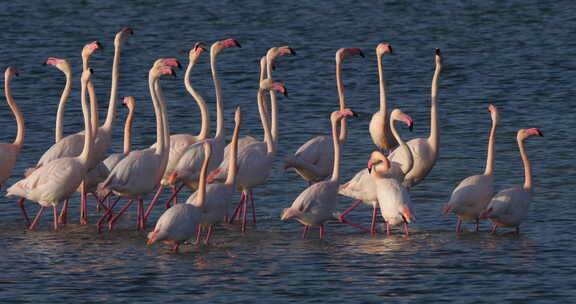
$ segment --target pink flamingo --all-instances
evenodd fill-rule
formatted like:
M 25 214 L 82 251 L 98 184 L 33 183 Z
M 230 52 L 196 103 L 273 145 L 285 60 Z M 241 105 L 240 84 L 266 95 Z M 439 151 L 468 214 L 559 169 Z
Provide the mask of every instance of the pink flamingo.
M 394 139 L 390 133 L 388 112 L 387 111 L 387 103 L 384 73 L 382 65 L 382 56 L 387 53 L 393 54 L 391 45 L 380 43 L 376 49 L 379 77 L 380 99 L 380 109 L 378 112 L 374 113 L 370 121 L 369 130 L 372 140 L 377 147 L 382 150 L 389 150 L 397 146 L 398 144 Z
M 17 134 L 13 143 L 0 143 L 0 186 L 4 184 L 11 175 L 12 170 L 20 152 L 23 143 L 25 138 L 25 123 L 22 114 L 14 101 L 10 84 L 13 77 L 18 75 L 18 71 L 13 67 L 9 67 L 5 69 L 4 87 L 6 100 L 11 110 L 15 117 L 17 126 Z

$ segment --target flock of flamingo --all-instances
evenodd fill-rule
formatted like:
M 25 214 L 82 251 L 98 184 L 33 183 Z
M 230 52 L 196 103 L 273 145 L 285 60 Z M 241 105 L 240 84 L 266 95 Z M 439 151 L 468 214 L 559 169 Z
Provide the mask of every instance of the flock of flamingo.
M 224 49 L 241 46 L 235 39 L 215 41 L 210 48 L 211 73 L 216 93 L 216 135 L 210 138 L 210 115 L 205 101 L 191 85 L 190 78 L 193 68 L 206 48 L 199 42 L 189 52 L 189 61 L 184 78 L 185 88 L 195 100 L 200 110 L 202 123 L 199 134 L 170 134 L 165 102 L 160 80 L 165 75 L 175 75 L 173 68 L 181 66 L 176 58 L 157 59 L 149 71 L 148 83 L 156 118 L 156 143 L 148 148 L 131 150 L 131 128 L 136 102 L 132 96 L 123 98 L 129 112 L 124 126 L 124 151 L 108 155 L 116 113 L 120 58 L 123 42 L 134 32 L 127 27 L 116 34 L 109 105 L 104 124 L 99 123 L 97 99 L 91 79 L 93 71 L 88 65 L 92 54 L 102 46 L 97 42 L 88 43 L 82 50 L 81 103 L 85 130 L 63 137 L 64 108 L 71 90 L 72 76 L 69 64 L 65 59 L 50 58 L 44 63 L 54 66 L 65 74 L 66 82 L 57 111 L 55 142 L 42 156 L 34 167 L 26 170 L 25 177 L 8 188 L 6 196 L 21 198 L 18 202 L 29 229 L 35 229 L 45 207 L 52 207 L 54 231 L 67 222 L 68 199 L 76 192 L 80 192 L 80 224 L 88 224 L 87 193 L 96 198 L 96 209 L 103 212 L 96 224 L 99 232 L 106 223 L 110 230 L 132 203 L 137 202 L 137 228 L 144 231 L 148 219 L 165 186 L 172 188 L 172 196 L 165 202 L 166 210 L 159 218 L 153 231 L 148 234 L 148 245 L 162 240 L 173 245 L 172 250 L 177 251 L 181 243 L 196 237 L 196 243 L 200 242 L 206 229 L 205 244 L 209 243 L 217 223 L 239 221 L 245 232 L 249 208 L 255 224 L 256 217 L 252 188 L 266 183 L 274 162 L 278 140 L 278 112 L 276 92 L 287 95 L 285 85 L 272 81 L 274 62 L 279 56 L 296 53 L 289 46 L 273 47 L 262 57 L 257 102 L 264 135 L 263 141 L 250 136 L 240 137 L 242 115 L 239 107 L 235 109 L 232 141 L 226 146 L 222 95 L 217 73 L 216 59 Z M 304 224 L 303 238 L 312 226 L 320 227 L 320 240 L 324 235 L 324 222 L 334 219 L 374 235 L 379 212 L 385 221 L 387 236 L 392 226 L 401 225 L 405 234 L 409 235 L 408 225 L 415 220 L 409 190 L 424 180 L 437 161 L 440 148 L 438 108 L 438 84 L 444 59 L 439 49 L 435 51 L 435 71 L 432 79 L 430 136 L 405 142 L 399 134 L 395 122 L 405 123 L 412 131 L 412 118 L 398 109 L 388 111 L 382 58 L 387 53 L 393 53 L 390 45 L 381 43 L 376 47 L 380 92 L 379 99 L 380 109 L 372 117 L 369 127 L 371 138 L 378 149 L 370 155 L 367 166 L 346 183 L 340 181 L 341 149 L 347 138 L 347 119 L 356 114 L 346 106 L 341 71 L 342 61 L 353 56 L 365 56 L 359 48 L 341 48 L 336 53 L 336 77 L 339 99 L 339 110 L 330 114 L 332 135 L 312 138 L 284 160 L 285 169 L 291 168 L 310 184 L 281 215 L 281 220 L 294 219 Z M 525 172 L 525 180 L 522 186 L 502 190 L 494 195 L 494 176 L 493 171 L 498 110 L 491 104 L 488 108 L 492 120 L 485 171 L 481 174 L 466 177 L 455 189 L 443 210 L 444 216 L 452 213 L 457 216 L 457 232 L 461 231 L 462 222 L 475 222 L 477 232 L 479 219 L 490 219 L 495 234 L 497 227 L 518 228 L 527 215 L 533 187 L 530 164 L 524 146 L 524 140 L 533 135 L 543 135 L 537 128 L 520 129 L 517 134 L 517 141 Z M 5 72 L 5 93 L 7 102 L 16 118 L 18 131 L 14 143 L 0 143 L 0 185 L 10 177 L 25 137 L 24 120 L 13 99 L 10 84 L 13 77 L 19 74 L 15 68 L 9 66 Z M 363 202 L 373 207 L 370 229 L 348 221 L 345 216 Z M 343 212 L 337 212 L 339 194 L 359 200 Z M 31 221 L 24 204 L 27 199 L 41 205 L 35 217 Z M 178 192 L 185 186 L 195 192 L 184 203 L 177 203 Z M 236 189 L 241 191 L 241 201 L 229 216 L 229 206 Z M 113 211 L 122 198 L 129 199 L 119 211 Z M 156 189 L 156 193 L 146 207 L 143 200 Z M 58 206 L 62 201 L 63 205 L 59 213 Z

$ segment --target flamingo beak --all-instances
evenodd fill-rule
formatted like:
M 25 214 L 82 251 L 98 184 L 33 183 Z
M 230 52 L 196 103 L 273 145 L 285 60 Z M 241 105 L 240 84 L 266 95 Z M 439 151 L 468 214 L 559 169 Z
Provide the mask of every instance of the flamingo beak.
M 367 166 L 369 174 L 371 174 L 372 169 L 373 165 L 372 161 L 369 160 L 368 163 L 368 168 Z

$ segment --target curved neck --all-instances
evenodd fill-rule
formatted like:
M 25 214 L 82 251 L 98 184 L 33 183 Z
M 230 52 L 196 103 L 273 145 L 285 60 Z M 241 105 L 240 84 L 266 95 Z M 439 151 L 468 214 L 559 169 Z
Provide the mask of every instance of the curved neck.
M 185 86 L 190 95 L 194 98 L 200 110 L 201 114 L 201 129 L 197 137 L 200 139 L 205 139 L 208 135 L 210 131 L 209 124 L 209 113 L 204 99 L 197 92 L 192 86 L 190 82 L 190 75 L 198 57 L 193 59 L 195 60 L 191 60 L 187 68 L 184 79 Z
M 216 104 L 217 126 L 215 138 L 222 138 L 225 136 L 224 132 L 224 118 L 221 91 L 220 83 L 217 77 L 217 70 L 216 72 L 217 67 L 216 63 L 217 53 L 211 51 L 211 71 L 214 85 L 215 89 L 216 99 Z
M 125 154 L 129 153 L 131 150 L 131 131 L 134 113 L 134 109 L 133 108 L 129 108 L 129 112 L 125 123 L 124 130 L 124 134 L 123 153 Z
M 109 102 L 107 114 L 106 119 L 102 127 L 107 130 L 110 130 L 114 122 L 116 114 L 117 92 L 119 75 L 120 53 L 121 55 L 122 46 L 119 42 L 115 47 L 115 52 L 113 62 L 111 80 L 111 86 Z
M 269 90 L 270 97 L 271 109 L 272 113 L 271 114 L 271 134 L 274 146 L 277 147 L 278 133 L 278 122 L 277 115 L 278 117 L 277 99 L 274 90 Z M 272 69 L 273 63 L 271 58 L 267 57 L 266 63 L 267 77 L 270 80 L 272 80 Z
M 493 174 L 494 155 L 495 153 L 495 141 L 497 122 L 496 120 L 493 120 L 489 139 L 487 155 L 486 167 L 484 173 L 484 175 L 489 175 Z
M 431 88 L 431 107 L 430 128 L 430 132 L 429 141 L 433 152 L 436 159 L 438 154 L 439 148 L 439 142 L 440 138 L 439 129 L 438 99 L 438 83 L 442 67 L 441 65 L 437 64 L 436 67 L 435 72 L 433 76 Z
M 98 134 L 99 119 L 98 110 L 98 103 L 93 84 L 91 80 L 87 83 L 87 86 L 88 92 L 90 99 L 90 107 L 91 123 L 91 127 L 93 135 L 95 138 Z
M 61 95 L 58 107 L 57 114 L 56 122 L 55 141 L 56 143 L 60 141 L 63 137 L 63 127 L 64 113 L 65 105 L 68 99 L 72 86 L 72 75 L 69 70 L 64 72 L 66 77 L 66 83 Z
M 407 162 L 401 164 L 401 170 L 406 174 L 412 169 L 413 165 L 413 156 L 410 149 L 403 139 L 400 136 L 395 126 L 395 123 L 396 119 L 390 119 L 390 128 L 393 135 L 396 140 L 403 151 L 404 154 L 408 156 Z
M 264 91 L 263 89 L 259 89 L 257 97 L 258 101 L 258 107 L 260 115 L 262 125 L 264 132 L 264 140 L 267 146 L 267 156 L 274 156 L 276 151 L 273 142 L 272 137 L 270 133 L 270 129 L 268 117 L 268 114 L 265 108 Z
M 86 83 L 82 83 L 81 90 L 81 102 L 84 121 L 85 127 L 84 146 L 82 152 L 78 157 L 83 164 L 86 165 L 93 148 L 93 135 L 90 115 L 88 107 L 86 100 L 86 90 L 91 84 L 91 79 Z
M 342 110 L 346 107 L 344 90 L 341 73 L 342 75 L 341 61 L 340 59 L 336 59 L 336 77 L 337 87 L 339 99 L 340 110 Z M 339 137 L 340 141 L 344 142 L 347 138 L 347 122 L 344 118 L 341 122 L 340 134 Z
M 163 128 L 162 112 L 161 108 L 159 104 L 158 98 L 156 95 L 156 86 L 159 79 L 153 75 L 152 69 L 149 74 L 149 88 L 154 108 L 156 119 L 157 138 L 156 140 L 157 144 L 155 154 L 161 154 L 165 147 L 165 144 L 163 131 L 164 127 Z
M 168 153 L 170 146 L 170 135 L 168 123 L 167 118 L 166 104 L 164 95 L 162 90 L 160 86 L 160 80 L 159 77 L 156 81 L 155 86 L 156 97 L 160 108 L 161 113 L 160 117 L 162 124 L 162 134 L 163 142 L 162 153 Z M 166 154 L 161 154 L 164 155 Z
M 12 145 L 16 145 L 19 149 L 22 145 L 24 140 L 25 134 L 25 126 L 22 114 L 16 105 L 13 99 L 11 87 L 10 86 L 11 76 L 7 76 L 9 77 L 5 77 L 4 86 L 5 84 L 5 94 L 7 102 L 15 117 L 17 125 L 17 134 L 15 139 Z
M 532 190 L 533 187 L 532 180 L 531 166 L 526 152 L 525 151 L 523 140 L 518 140 L 518 145 L 521 157 L 523 162 L 524 168 L 525 177 L 525 181 L 523 185 L 523 189 L 528 190 Z
M 385 81 L 382 62 L 382 55 L 378 55 L 377 57 L 378 65 L 379 81 L 380 97 L 380 111 L 384 113 L 387 113 L 387 99 L 386 92 Z
M 228 175 L 225 184 L 232 185 L 236 184 L 237 168 L 237 159 L 238 141 L 240 125 L 240 122 L 237 122 L 234 129 L 232 138 L 231 143 L 231 147 L 229 156 L 229 160 Z
M 339 180 L 339 173 L 341 149 L 341 140 L 339 140 L 339 138 L 337 128 L 337 123 L 339 123 L 335 120 L 331 120 L 332 130 L 332 134 L 334 150 L 334 157 L 333 170 L 331 180 L 332 181 L 338 182 Z M 343 123 L 346 119 L 344 118 L 341 122 Z
M 198 190 L 198 194 L 196 200 L 199 204 L 200 207 L 203 207 L 205 202 L 206 188 L 206 184 L 207 172 L 209 163 L 211 156 L 212 153 L 208 153 L 205 156 L 201 170 L 199 178 Z M 205 151 L 206 153 L 206 148 Z

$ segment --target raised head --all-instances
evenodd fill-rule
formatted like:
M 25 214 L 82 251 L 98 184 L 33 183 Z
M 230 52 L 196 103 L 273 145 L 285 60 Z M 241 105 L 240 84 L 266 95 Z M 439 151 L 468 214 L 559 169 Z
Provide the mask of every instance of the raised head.
M 114 43 L 116 47 L 122 42 L 129 36 L 134 34 L 133 28 L 125 27 L 118 32 L 115 37 Z
M 93 42 L 86 44 L 83 48 L 82 52 L 82 56 L 91 56 L 95 50 L 102 50 L 103 47 L 102 46 L 98 41 L 93 41 Z
M 241 46 L 235 39 L 229 38 L 230 39 L 226 39 L 214 42 L 211 47 L 211 53 L 215 55 L 217 55 L 223 50 L 230 47 L 234 46 L 240 48 L 241 48 Z
M 123 104 L 125 104 L 131 112 L 132 111 L 133 111 L 136 103 L 135 98 L 131 96 L 125 96 L 123 100 Z
M 61 71 L 65 73 L 70 72 L 70 68 L 69 64 L 66 59 L 62 59 L 51 57 L 50 57 L 42 64 L 45 65 L 50 65 L 54 66 Z
M 340 48 L 336 53 L 336 62 L 341 61 L 349 57 L 354 56 L 358 56 L 365 57 L 362 51 L 358 48 Z
M 437 65 L 441 65 L 443 62 L 443 56 L 439 48 L 436 48 L 435 51 L 435 61 Z
M 196 43 L 195 43 L 193 48 L 190 50 L 189 54 L 189 58 L 192 62 L 193 58 L 194 58 L 198 57 L 201 53 L 207 50 L 203 42 L 198 42 Z
M 499 117 L 498 113 L 498 109 L 494 105 L 490 104 L 492 105 L 489 105 L 488 109 L 491 115 L 491 118 L 494 123 L 498 122 Z
M 517 133 L 517 139 L 518 141 L 522 141 L 529 137 L 533 135 L 536 135 L 543 136 L 542 132 L 537 128 L 531 128 L 527 129 L 520 129 Z
M 377 56 L 382 56 L 386 53 L 394 54 L 392 48 L 390 44 L 381 43 L 377 45 L 376 52 Z
M 413 129 L 413 121 L 411 117 L 403 112 L 399 109 L 395 109 L 391 112 L 390 117 L 390 119 L 401 121 L 405 123 L 409 128 L 410 131 L 414 130 Z
M 270 58 L 270 60 L 274 60 L 278 57 L 288 54 L 295 56 L 297 54 L 296 53 L 293 49 L 288 46 L 281 46 L 279 47 L 273 47 L 268 50 L 267 53 L 266 57 Z
M 382 153 L 379 151 L 373 151 L 371 154 L 367 164 L 369 175 L 373 170 L 376 172 L 383 172 L 389 170 L 390 166 L 390 162 L 386 156 Z
M 14 76 L 18 76 L 19 74 L 18 70 L 16 68 L 9 66 L 8 66 L 5 71 L 5 78 L 12 78 Z

